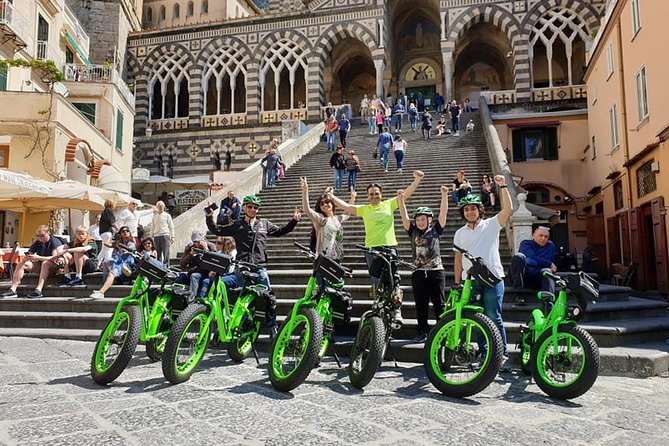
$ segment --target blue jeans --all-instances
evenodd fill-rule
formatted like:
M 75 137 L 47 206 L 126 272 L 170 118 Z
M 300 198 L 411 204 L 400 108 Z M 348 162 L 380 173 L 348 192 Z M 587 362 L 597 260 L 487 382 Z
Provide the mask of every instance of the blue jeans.
M 397 130 L 401 131 L 402 127 L 402 115 L 400 114 L 396 115 L 393 116 L 393 117 L 395 129 L 397 132 Z
M 467 187 L 469 188 L 457 189 L 452 193 L 452 197 L 455 203 L 458 204 L 460 199 L 471 193 L 471 188 Z
M 555 284 L 552 279 L 543 276 L 543 271 L 552 272 L 550 268 L 543 268 L 539 269 L 533 268 L 527 268 L 527 258 L 522 252 L 512 256 L 509 274 L 510 278 L 510 284 L 517 290 L 524 288 L 547 291 L 555 295 Z
M 507 344 L 507 339 L 502 317 L 502 305 L 504 293 L 504 282 L 502 281 L 492 288 L 484 287 L 473 281 L 472 284 L 472 296 L 480 295 L 482 299 L 482 305 L 484 309 L 484 314 L 490 318 L 494 322 L 500 333 L 503 345 L 504 355 L 508 357 Z
M 390 147 L 386 146 L 381 146 L 380 149 L 380 157 L 381 163 L 383 164 L 385 171 L 388 168 L 389 156 Z
M 230 273 L 219 277 L 226 287 L 226 290 L 237 287 L 237 279 L 235 273 Z M 204 297 L 208 292 L 211 285 L 212 278 L 208 276 L 202 280 L 199 291 L 196 297 Z
M 377 130 L 375 117 L 368 117 L 368 121 L 369 133 L 372 134 L 376 132 Z
M 335 189 L 340 190 L 342 187 L 342 182 L 344 175 L 346 171 L 345 169 L 335 169 Z
M 417 115 L 409 115 L 410 126 L 412 131 L 415 131 L 416 129 L 417 119 Z
M 335 149 L 335 138 L 336 132 L 328 132 L 327 135 L 327 151 L 331 151 L 330 150 L 334 151 Z
M 403 168 L 403 166 L 404 150 L 395 150 L 394 153 L 398 170 Z
M 355 189 L 356 183 L 357 170 L 353 169 L 354 170 L 348 170 L 348 187 L 350 191 L 352 187 L 354 189 Z
M 206 274 L 200 271 L 196 271 L 189 274 L 184 272 L 180 272 L 175 282 L 176 283 L 184 285 L 189 285 L 189 288 L 193 296 L 200 297 L 201 294 L 204 295 L 202 292 L 203 284 L 204 280 L 209 280 Z M 203 275 L 207 278 L 203 279 Z
M 269 167 L 267 170 L 267 184 L 268 186 L 272 186 L 276 183 L 278 175 L 278 171 L 277 169 L 273 167 Z
M 455 116 L 457 117 L 452 117 L 452 124 L 453 132 L 459 132 L 460 128 L 459 120 L 459 116 Z

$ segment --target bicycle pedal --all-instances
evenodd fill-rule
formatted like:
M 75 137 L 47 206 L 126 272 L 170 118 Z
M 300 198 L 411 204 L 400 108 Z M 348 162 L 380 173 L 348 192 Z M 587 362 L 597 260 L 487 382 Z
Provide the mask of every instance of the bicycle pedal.
M 399 330 L 402 328 L 403 324 L 403 322 L 399 320 L 395 320 L 391 322 L 390 326 L 392 330 Z

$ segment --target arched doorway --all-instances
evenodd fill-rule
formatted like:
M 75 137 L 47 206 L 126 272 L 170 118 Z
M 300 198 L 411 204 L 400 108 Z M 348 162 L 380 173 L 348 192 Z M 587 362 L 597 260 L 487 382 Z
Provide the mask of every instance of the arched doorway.
M 375 69 L 369 48 L 359 40 L 351 37 L 347 37 L 337 43 L 332 49 L 330 55 L 327 59 L 324 70 L 325 100 L 337 104 L 352 103 L 354 114 L 358 111 L 359 104 L 365 94 L 372 95 L 375 91 Z
M 489 23 L 480 22 L 468 30 L 458 42 L 455 51 L 454 90 L 457 102 L 462 102 L 467 96 L 472 102 L 476 102 L 481 91 L 514 90 L 513 63 L 511 45 L 505 33 L 497 27 Z

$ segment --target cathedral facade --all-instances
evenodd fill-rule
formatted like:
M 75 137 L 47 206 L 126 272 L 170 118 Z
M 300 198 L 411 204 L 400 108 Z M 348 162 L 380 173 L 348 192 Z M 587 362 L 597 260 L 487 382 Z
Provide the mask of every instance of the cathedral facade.
M 427 98 L 427 105 L 436 93 L 459 102 L 469 97 L 474 104 L 482 94 L 493 104 L 525 104 L 550 100 L 582 99 L 587 95 L 582 81 L 586 60 L 605 7 L 606 0 L 423 0 L 271 0 L 264 2 L 242 2 L 244 7 L 226 5 L 223 15 L 210 14 L 211 8 L 206 1 L 207 14 L 186 24 L 169 22 L 170 14 L 183 11 L 204 12 L 205 5 L 196 1 L 177 7 L 167 0 L 144 1 L 144 31 L 130 35 L 126 59 L 127 77 L 134 85 L 136 97 L 135 146 L 135 165 L 156 173 L 174 177 L 210 172 L 229 150 L 234 170 L 240 170 L 263 155 L 272 137 L 281 135 L 281 121 L 294 120 L 313 122 L 322 119 L 322 108 L 328 101 L 336 105 L 349 104 L 355 116 L 363 96 L 395 97 L 400 93 Z M 163 26 L 155 22 L 157 13 L 164 19 Z

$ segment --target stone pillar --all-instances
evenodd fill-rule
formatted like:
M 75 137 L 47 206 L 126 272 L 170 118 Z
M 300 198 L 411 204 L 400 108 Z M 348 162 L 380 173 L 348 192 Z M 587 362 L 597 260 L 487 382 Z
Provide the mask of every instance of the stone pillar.
M 443 61 L 444 83 L 444 92 L 443 96 L 446 101 L 451 101 L 454 97 L 454 93 L 452 90 L 452 76 L 453 54 L 449 53 L 445 55 Z
M 525 204 L 527 197 L 528 196 L 524 193 L 517 194 L 517 198 L 519 205 L 518 209 L 513 213 L 511 218 L 513 231 L 514 253 L 517 255 L 520 244 L 523 240 L 532 239 L 532 225 L 536 220 L 536 219 L 527 208 Z
M 376 71 L 376 94 L 378 98 L 384 99 L 385 97 L 383 93 L 383 81 L 385 65 L 384 61 L 381 59 L 377 60 L 374 60 L 374 63 Z

